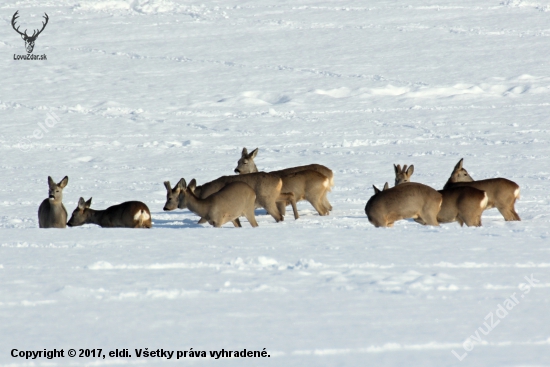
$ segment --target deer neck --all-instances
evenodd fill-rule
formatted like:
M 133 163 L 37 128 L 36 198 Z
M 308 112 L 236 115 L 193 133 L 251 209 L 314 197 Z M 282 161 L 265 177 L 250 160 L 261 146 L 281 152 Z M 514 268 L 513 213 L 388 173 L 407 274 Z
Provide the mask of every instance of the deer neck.
M 106 211 L 107 210 L 96 210 L 89 208 L 86 210 L 90 213 L 85 223 L 89 224 L 90 223 L 100 225 L 103 223 L 105 217 Z
M 196 197 L 199 198 L 201 196 L 202 188 L 202 184 L 201 186 L 197 186 L 194 191 Z
M 450 188 L 453 183 L 455 183 L 452 179 L 452 175 L 447 181 L 444 186 L 443 189 L 444 190 Z
M 187 201 L 187 208 L 194 213 L 204 218 L 207 216 L 209 210 L 209 206 L 206 199 L 200 199 L 194 194 L 190 191 L 186 192 L 188 193 L 185 193 Z
M 54 206 L 62 206 L 62 197 L 60 197 L 58 198 L 48 199 L 49 204 L 53 207 Z
M 52 215 L 56 216 L 60 214 L 65 214 L 66 216 L 66 210 L 61 200 L 57 201 L 58 200 L 48 200 L 48 205 L 47 209 Z

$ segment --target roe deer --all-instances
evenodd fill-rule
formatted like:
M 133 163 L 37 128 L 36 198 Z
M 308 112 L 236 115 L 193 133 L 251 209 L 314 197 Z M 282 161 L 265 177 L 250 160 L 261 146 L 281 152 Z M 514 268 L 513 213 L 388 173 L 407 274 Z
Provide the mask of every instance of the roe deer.
M 131 228 L 152 228 L 151 215 L 147 205 L 139 201 L 130 201 L 109 207 L 104 210 L 95 210 L 90 208 L 92 200 L 91 197 L 87 202 L 81 197 L 76 208 L 73 212 L 71 217 L 67 224 L 70 227 L 86 224 L 96 224 L 104 228 L 118 227 Z
M 497 178 L 474 181 L 473 179 L 463 167 L 463 157 L 455 166 L 451 175 L 443 189 L 466 186 L 472 187 L 487 192 L 488 200 L 485 210 L 496 207 L 506 221 L 519 221 L 521 220 L 514 207 L 516 201 L 520 196 L 520 187 L 513 181 L 503 178 Z
M 219 227 L 228 222 L 232 222 L 235 227 L 241 227 L 239 217 L 245 216 L 248 220 L 253 228 L 258 226 L 254 215 L 256 195 L 253 189 L 247 184 L 243 182 L 231 182 L 226 184 L 223 188 L 203 199 L 198 198 L 195 193 L 196 189 L 196 179 L 192 179 L 188 186 L 183 177 L 178 183 L 174 189 L 171 189 L 169 181 L 164 182 L 167 190 L 177 193 L 179 198 L 179 208 L 183 209 L 187 208 L 192 212 L 200 216 L 200 218 L 215 227 Z
M 304 170 L 281 177 L 283 184 L 281 191 L 285 193 L 291 193 L 296 201 L 307 200 L 317 211 L 322 216 L 329 215 L 329 210 L 326 206 L 326 195 L 330 185 L 329 180 L 327 177 L 316 171 L 310 170 Z M 289 204 L 287 200 L 280 200 L 276 203 L 282 215 L 285 215 L 285 207 Z M 299 218 L 299 215 L 293 204 L 295 220 Z
M 49 175 L 48 177 L 49 193 L 48 198 L 43 200 L 39 207 L 38 212 L 39 228 L 66 228 L 67 216 L 67 211 L 62 202 L 62 191 L 68 182 L 68 178 L 66 175 L 57 185 Z
M 471 187 L 456 187 L 437 191 L 442 194 L 443 200 L 437 219 L 439 223 L 448 223 L 457 221 L 462 227 L 464 223 L 468 226 L 481 226 L 481 216 L 488 202 L 488 196 L 484 191 Z M 407 164 L 401 169 L 400 165 L 394 165 L 395 175 L 395 186 L 406 182 L 410 182 L 410 178 L 414 171 L 414 167 L 412 164 L 407 170 Z
M 311 203 L 320 215 L 328 215 L 332 209 L 332 205 L 327 200 L 326 193 L 330 191 L 333 184 L 333 171 L 324 166 L 316 164 L 301 166 L 275 171 L 268 172 L 282 178 L 283 182 L 282 193 L 293 193 L 297 201 L 306 200 Z M 258 147 L 249 154 L 247 148 L 243 148 L 240 159 L 238 161 L 238 165 L 234 172 L 240 174 L 259 172 L 253 160 L 258 152 Z M 283 216 L 285 212 L 284 207 L 292 203 L 287 202 L 284 206 L 281 201 L 278 205 Z M 321 175 L 308 173 L 304 174 L 300 173 L 307 171 L 315 171 Z M 293 205 L 295 219 L 299 218 L 297 211 Z M 313 203 L 318 201 L 317 196 L 321 201 L 321 205 L 317 205 Z M 291 188 L 299 188 L 295 193 Z M 325 184 L 325 178 L 328 178 L 328 185 Z M 286 178 L 294 174 L 292 178 Z M 325 186 L 323 190 L 318 189 Z M 299 184 L 299 180 L 304 181 Z
M 407 170 L 407 165 L 404 165 L 402 169 L 401 168 L 399 164 L 397 165 L 394 164 L 394 169 L 396 177 L 395 178 L 395 186 L 396 186 L 402 183 L 410 182 L 410 178 L 414 171 L 414 165 L 411 165 Z
M 388 189 L 387 182 L 382 192 L 373 186 L 375 193 L 366 204 L 365 211 L 369 221 L 376 227 L 392 227 L 395 221 L 403 219 L 412 218 L 420 224 L 438 226 L 437 215 L 440 209 L 442 202 L 442 195 L 435 190 L 428 186 L 417 183 L 405 183 Z
M 281 178 L 275 175 L 263 172 L 231 176 L 223 176 L 213 181 L 204 184 L 195 188 L 195 197 L 203 199 L 220 190 L 227 184 L 233 182 L 244 182 L 253 189 L 256 195 L 256 207 L 262 207 L 278 222 L 284 219 L 277 206 L 277 201 L 288 200 L 295 202 L 292 194 L 280 193 L 283 185 Z M 182 209 L 181 203 L 181 193 L 178 198 L 180 198 L 178 208 Z M 206 219 L 202 218 L 198 223 L 204 223 Z

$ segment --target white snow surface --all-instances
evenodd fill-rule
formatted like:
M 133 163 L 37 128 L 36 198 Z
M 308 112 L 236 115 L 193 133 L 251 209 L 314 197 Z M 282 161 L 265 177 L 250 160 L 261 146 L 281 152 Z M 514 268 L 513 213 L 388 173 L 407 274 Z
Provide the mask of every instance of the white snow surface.
M 0 366 L 103 365 L 349 366 L 550 366 L 550 335 L 549 168 L 550 140 L 549 1 L 493 0 L 326 1 L 318 0 L 271 1 L 65 0 L 4 0 L 0 5 L 2 20 L 0 39 L 2 83 L 0 87 Z M 258 148 L 257 167 L 266 171 L 312 163 L 324 164 L 333 170 L 335 185 L 328 197 L 335 210 L 321 218 L 307 201 L 298 204 L 301 217 L 277 223 L 262 209 L 255 210 L 259 227 L 253 229 L 243 217 L 240 230 L 228 223 L 221 230 L 197 223 L 198 217 L 187 210 L 164 212 L 164 180 L 197 179 L 200 184 L 232 173 L 243 147 Z M 495 208 L 484 213 L 482 228 L 469 228 L 453 223 L 430 228 L 405 219 L 389 229 L 374 228 L 363 211 L 373 189 L 393 180 L 393 164 L 415 164 L 413 180 L 441 189 L 460 157 L 474 179 L 505 177 L 521 185 L 521 199 L 515 204 L 522 222 L 505 222 Z M 152 211 L 153 230 L 103 229 L 92 225 L 56 230 L 38 230 L 37 206 L 47 197 L 47 175 L 57 182 L 68 175 L 63 201 L 70 215 L 80 198 L 93 198 L 92 208 L 100 209 L 128 200 L 144 201 Z M 105 352 L 127 347 L 132 358 L 12 358 L 11 350 L 35 350 L 101 348 Z M 137 358 L 134 349 L 179 351 L 266 350 L 270 358 Z M 11 27 L 11 17 L 18 9 L 23 28 L 38 28 L 45 11 L 51 20 L 36 42 L 34 54 L 47 54 L 47 61 L 14 61 L 13 54 L 25 54 L 24 43 Z M 520 301 L 501 319 L 495 312 L 513 296 Z M 490 312 L 499 323 L 486 335 L 480 332 Z M 539 281 L 526 294 L 527 278 Z

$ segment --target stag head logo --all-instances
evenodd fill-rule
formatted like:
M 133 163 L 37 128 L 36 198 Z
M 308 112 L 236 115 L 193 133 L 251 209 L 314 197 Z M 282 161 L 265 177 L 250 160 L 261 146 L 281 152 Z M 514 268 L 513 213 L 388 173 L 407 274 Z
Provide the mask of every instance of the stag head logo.
M 28 54 L 32 53 L 37 38 L 43 31 L 47 24 L 49 19 L 47 14 L 44 15 L 45 21 L 43 24 L 42 29 L 38 30 L 34 30 L 32 35 L 30 37 L 27 33 L 27 29 L 23 33 L 19 31 L 19 25 L 16 29 L 16 20 L 19 16 L 18 15 L 18 11 L 16 11 L 13 16 L 11 21 L 13 29 L 19 34 L 20 34 L 22 38 L 25 42 L 25 46 Z

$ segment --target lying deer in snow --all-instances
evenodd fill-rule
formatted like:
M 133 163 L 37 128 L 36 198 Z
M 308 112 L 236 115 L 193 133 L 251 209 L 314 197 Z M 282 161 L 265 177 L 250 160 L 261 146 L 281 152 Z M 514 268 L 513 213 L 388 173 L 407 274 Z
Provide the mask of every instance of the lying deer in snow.
M 76 208 L 73 212 L 71 217 L 67 224 L 70 227 L 86 224 L 95 224 L 105 228 L 117 227 L 132 228 L 152 228 L 151 216 L 150 212 L 146 204 L 138 201 L 131 201 L 111 206 L 104 210 L 95 210 L 90 208 L 92 200 L 91 197 L 87 202 L 81 197 Z

